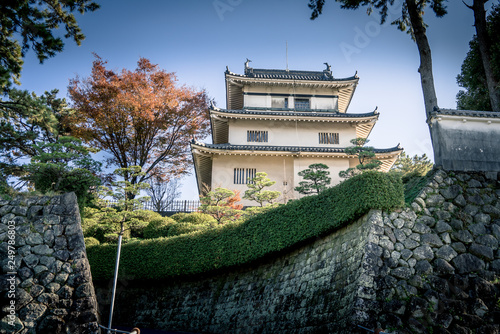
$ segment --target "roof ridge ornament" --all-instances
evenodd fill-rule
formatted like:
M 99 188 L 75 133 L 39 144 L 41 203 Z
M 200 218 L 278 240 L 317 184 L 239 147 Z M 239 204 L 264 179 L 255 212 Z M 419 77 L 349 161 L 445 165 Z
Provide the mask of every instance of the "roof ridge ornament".
M 253 69 L 249 66 L 249 63 L 252 62 L 250 59 L 246 58 L 246 60 L 244 64 L 245 68 L 244 70 L 245 74 L 251 73 Z
M 379 114 L 378 110 L 378 106 L 377 105 L 373 112 L 375 114 Z
M 219 110 L 221 109 L 217 107 L 214 99 L 211 99 L 210 102 L 210 109 L 215 110 Z

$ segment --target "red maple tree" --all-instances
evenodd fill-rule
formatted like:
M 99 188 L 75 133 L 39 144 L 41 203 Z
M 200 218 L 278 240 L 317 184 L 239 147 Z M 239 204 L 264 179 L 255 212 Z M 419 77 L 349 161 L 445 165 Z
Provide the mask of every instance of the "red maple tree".
M 124 69 L 118 72 L 106 68 L 107 62 L 95 54 L 91 75 L 83 79 L 77 77 L 69 81 L 69 92 L 75 112 L 71 119 L 72 134 L 84 140 L 89 144 L 111 154 L 107 159 L 108 165 L 116 165 L 123 169 L 139 165 L 146 174 L 140 177 L 124 177 L 133 184 L 145 181 L 153 175 L 164 180 L 187 173 L 192 163 L 189 147 L 189 141 L 194 138 L 203 140 L 209 133 L 208 97 L 205 91 L 178 85 L 175 74 L 166 72 L 145 58 L 140 58 L 134 71 Z

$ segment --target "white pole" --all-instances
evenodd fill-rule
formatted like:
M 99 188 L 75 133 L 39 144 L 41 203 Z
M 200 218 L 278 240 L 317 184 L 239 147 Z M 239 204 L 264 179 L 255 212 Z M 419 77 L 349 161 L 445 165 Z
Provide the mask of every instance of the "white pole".
M 115 297 L 117 281 L 119 264 L 121 248 L 122 237 L 121 232 L 118 237 L 118 243 L 116 260 L 115 265 L 114 278 L 112 292 L 112 296 L 111 301 L 109 318 L 108 323 L 108 334 L 111 334 L 111 331 L 109 329 L 111 329 L 114 306 Z

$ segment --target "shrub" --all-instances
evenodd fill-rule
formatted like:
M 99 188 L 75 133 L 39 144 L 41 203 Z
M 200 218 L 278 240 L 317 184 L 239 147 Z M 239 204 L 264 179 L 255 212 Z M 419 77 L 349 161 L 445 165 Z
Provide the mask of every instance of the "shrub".
M 148 225 L 151 221 L 158 220 L 164 218 L 158 213 L 153 211 L 147 210 L 137 210 L 129 213 L 127 217 L 130 228 L 130 237 L 134 238 L 144 238 L 143 231 Z
M 171 216 L 171 218 L 178 222 L 191 223 L 191 224 L 200 225 L 209 224 L 207 225 L 212 225 L 217 222 L 211 215 L 199 212 L 194 212 L 190 213 L 177 213 Z
M 199 224 L 199 225 L 188 223 L 181 222 L 172 225 L 169 230 L 168 233 L 167 237 L 171 237 L 179 235 L 186 234 L 199 231 L 204 231 L 211 228 L 210 225 L 203 225 Z
M 168 238 L 159 238 L 123 245 L 119 276 L 129 279 L 163 279 L 168 277 L 206 272 L 218 268 L 244 264 L 267 255 L 290 247 L 298 243 L 339 228 L 367 213 L 371 209 L 389 210 L 404 205 L 402 180 L 396 175 L 370 171 L 349 179 L 334 187 L 326 190 L 315 196 L 306 197 L 269 210 L 265 214 L 254 216 L 245 221 L 218 225 L 207 230 Z M 116 245 L 99 245 L 88 248 L 88 255 L 94 279 L 107 279 L 112 278 L 116 253 Z
M 100 243 L 96 238 L 91 237 L 87 237 L 83 239 L 86 247 L 97 245 L 101 244 Z
M 174 220 L 168 217 L 161 217 L 163 218 L 153 220 L 148 223 L 148 225 L 144 228 L 143 233 L 144 238 L 149 239 L 164 237 L 167 237 L 170 227 L 176 223 Z
M 83 232 L 85 237 L 93 237 L 97 239 L 102 243 L 107 242 L 115 242 L 117 239 L 117 235 L 116 220 L 121 218 L 115 209 L 111 208 L 101 208 L 99 209 L 86 207 L 83 212 L 82 226 Z M 123 235 L 123 239 L 134 238 L 144 238 L 144 229 L 146 228 L 150 221 L 162 219 L 163 217 L 159 214 L 155 212 L 147 210 L 137 210 L 133 211 L 127 212 L 126 221 L 126 228 Z

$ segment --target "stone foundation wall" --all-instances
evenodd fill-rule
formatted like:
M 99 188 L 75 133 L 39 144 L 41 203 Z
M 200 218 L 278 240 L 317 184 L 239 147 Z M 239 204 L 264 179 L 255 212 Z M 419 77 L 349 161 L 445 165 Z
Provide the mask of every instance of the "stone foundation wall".
M 67 333 L 75 334 L 84 333 L 97 333 L 98 309 L 86 254 L 78 207 L 75 194 L 71 193 L 65 195 L 50 197 L 18 197 L 10 201 L 0 200 L 0 259 L 1 263 L 0 292 L 2 299 L 2 317 L 0 325 L 0 333 L 23 334 L 48 333 L 52 334 Z
M 360 300 L 360 304 L 364 305 L 362 313 L 367 324 L 380 323 L 384 328 L 393 333 L 476 333 L 492 334 L 500 332 L 500 189 L 496 173 L 449 173 L 438 171 L 433 180 L 408 209 L 398 212 L 376 214 L 370 227 L 369 242 L 366 255 L 371 265 L 370 295 Z
M 381 327 L 392 333 L 482 333 L 487 334 L 500 333 L 500 190 L 497 173 L 448 173 L 441 170 L 436 172 L 434 178 L 409 208 L 392 212 L 372 211 L 357 221 L 325 237 L 321 237 L 286 253 L 273 255 L 256 263 L 204 276 L 160 281 L 120 281 L 114 324 L 209 333 L 364 333 L 357 325 L 372 328 Z M 97 295 L 105 315 L 109 304 L 110 282 L 95 282 Z
M 369 225 L 366 217 L 326 237 L 319 238 L 286 254 L 273 256 L 260 262 L 202 277 L 187 278 L 159 281 L 119 281 L 113 323 L 139 327 L 210 333 L 352 333 L 351 324 L 356 313 L 355 304 L 359 291 L 360 282 L 365 280 L 362 266 Z M 102 314 L 108 314 L 110 282 L 94 282 Z

